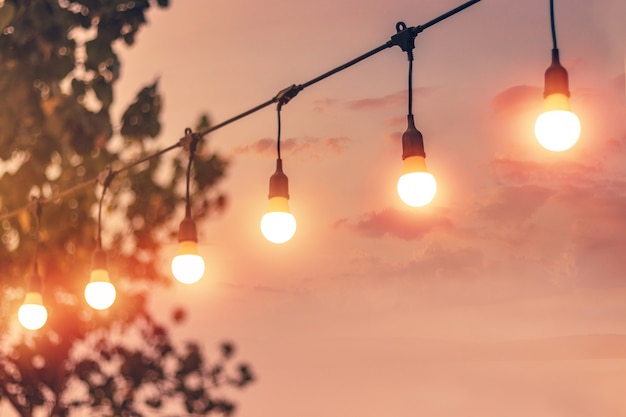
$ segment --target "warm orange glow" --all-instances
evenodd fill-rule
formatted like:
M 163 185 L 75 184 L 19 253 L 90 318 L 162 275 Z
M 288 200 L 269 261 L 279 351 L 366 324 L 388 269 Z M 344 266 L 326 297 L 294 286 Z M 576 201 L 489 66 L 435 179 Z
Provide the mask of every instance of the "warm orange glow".
M 434 176 L 427 171 L 424 157 L 420 156 L 412 156 L 403 160 L 403 174 L 399 179 L 397 185 L 398 194 L 403 202 L 408 205 L 414 207 L 420 207 L 429 204 L 435 197 L 437 190 L 437 185 Z
M 562 94 L 552 94 L 545 98 L 545 112 L 538 117 L 535 124 L 535 134 L 538 141 L 544 148 L 556 152 L 560 152 L 569 149 L 576 144 L 580 136 L 581 130 L 580 122 L 576 114 L 570 111 L 569 101 L 568 97 Z
M 103 310 L 109 308 L 115 300 L 116 296 L 116 289 L 110 281 L 108 271 L 105 269 L 94 269 L 91 273 L 91 278 L 84 291 L 85 298 L 88 304 L 93 308 L 99 310 Z
M 175 278 L 180 282 L 186 284 L 192 284 L 200 280 L 204 274 L 205 270 L 205 264 L 203 258 L 198 253 L 197 242 L 191 241 L 183 241 L 179 243 L 177 255 L 173 259 L 171 265 L 172 272 Z
M 267 213 L 262 217 L 261 224 L 261 231 L 265 238 L 270 242 L 279 244 L 287 242 L 294 236 L 296 229 L 296 221 L 294 216 L 289 212 L 288 199 L 284 197 L 273 197 L 269 199 L 269 208 Z
M 23 303 L 18 310 L 18 320 L 23 327 L 29 330 L 37 330 L 44 326 L 48 318 L 47 310 L 43 304 L 41 292 L 28 292 L 26 295 Z

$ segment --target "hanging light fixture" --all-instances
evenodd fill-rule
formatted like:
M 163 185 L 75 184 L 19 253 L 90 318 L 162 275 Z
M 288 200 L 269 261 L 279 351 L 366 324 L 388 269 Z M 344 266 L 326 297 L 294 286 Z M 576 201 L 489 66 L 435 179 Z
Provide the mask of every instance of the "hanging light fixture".
M 186 195 L 185 218 L 180 222 L 178 237 L 179 245 L 177 254 L 173 259 L 171 263 L 172 272 L 175 278 L 180 282 L 186 284 L 192 284 L 201 279 L 205 271 L 205 264 L 203 259 L 198 253 L 197 242 L 198 242 L 196 225 L 191 215 L 190 190 L 191 168 L 198 142 L 200 137 L 191 133 L 193 132 L 188 127 L 185 131 L 185 142 L 189 148 L 189 157 L 186 178 Z
M 291 91 L 287 89 L 278 95 L 277 114 L 278 125 L 277 140 L 277 149 L 276 172 L 270 177 L 269 186 L 269 197 L 268 211 L 263 215 L 260 225 L 263 236 L 269 241 L 273 243 L 279 244 L 287 242 L 294 236 L 296 229 L 296 221 L 294 216 L 290 212 L 288 202 L 289 198 L 288 187 L 288 178 L 283 172 L 280 146 L 281 132 L 281 113 L 282 105 L 288 102 L 296 94 L 290 95 Z
M 545 72 L 544 101 L 544 112 L 537 119 L 535 125 L 535 134 L 539 143 L 546 149 L 557 152 L 569 149 L 577 143 L 581 130 L 580 122 L 576 114 L 570 111 L 568 76 L 567 70 L 561 65 L 557 45 L 555 25 L 553 0 L 550 0 L 550 13 L 551 29 L 553 44 L 551 65 Z
M 429 173 L 426 167 L 424 146 L 422 133 L 416 129 L 412 109 L 413 94 L 412 80 L 413 58 L 414 41 L 415 37 L 402 21 L 396 25 L 397 34 L 391 39 L 407 53 L 409 65 L 408 76 L 408 114 L 407 118 L 408 124 L 407 130 L 402 134 L 403 164 L 403 172 L 397 183 L 397 189 L 400 199 L 406 204 L 413 207 L 419 207 L 424 206 L 431 202 L 435 196 L 437 189 L 436 181 L 433 175 Z
M 107 259 L 105 251 L 102 249 L 101 236 L 101 218 L 103 201 L 106 191 L 117 172 L 110 169 L 103 183 L 103 189 L 99 204 L 98 214 L 97 245 L 92 258 L 92 268 L 89 282 L 85 288 L 84 295 L 87 302 L 91 307 L 97 310 L 104 310 L 110 307 L 116 299 L 116 290 L 113 284 L 111 283 L 107 266 Z
M 39 242 L 39 227 L 41 215 L 41 204 L 37 198 L 35 210 L 36 225 L 35 230 L 35 236 L 36 240 L 34 256 L 33 269 L 29 275 L 26 290 L 26 294 L 23 302 L 18 311 L 18 320 L 23 327 L 29 330 L 37 330 L 44 326 L 47 320 L 48 315 L 46 307 L 43 304 L 43 280 L 38 271 L 37 257 Z

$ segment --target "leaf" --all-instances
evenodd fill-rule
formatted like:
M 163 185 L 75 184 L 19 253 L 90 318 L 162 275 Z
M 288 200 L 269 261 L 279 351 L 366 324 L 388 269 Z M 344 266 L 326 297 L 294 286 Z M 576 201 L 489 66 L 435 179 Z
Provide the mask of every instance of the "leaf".
M 108 110 L 113 101 L 113 89 L 111 84 L 106 81 L 103 77 L 98 77 L 92 82 L 91 86 L 94 92 L 98 98 L 101 102 L 104 109 Z
M 145 400 L 146 405 L 147 405 L 153 408 L 159 408 L 162 406 L 162 402 L 160 398 L 156 397 L 157 398 L 149 398 Z
M 86 48 L 87 58 L 85 61 L 85 65 L 88 69 L 96 71 L 98 70 L 100 64 L 104 63 L 112 58 L 113 52 L 111 46 L 109 42 L 100 38 L 96 38 L 85 43 Z
M 86 84 L 84 81 L 73 78 L 71 82 L 72 89 L 72 93 L 75 97 L 79 98 L 84 96 L 86 93 Z
M 226 343 L 222 343 L 221 347 L 222 355 L 227 359 L 231 357 L 234 353 L 234 346 L 230 343 L 224 342 Z
M 0 31 L 2 31 L 8 26 L 12 23 L 15 13 L 15 8 L 12 3 L 4 2 L 3 6 L 0 9 Z
M 142 89 L 137 95 L 135 100 L 124 113 L 122 117 L 122 123 L 121 134 L 128 138 L 140 140 L 149 137 L 153 138 L 157 136 L 160 131 L 161 126 L 159 120 L 161 105 L 161 98 L 157 91 L 158 80 L 156 82 Z

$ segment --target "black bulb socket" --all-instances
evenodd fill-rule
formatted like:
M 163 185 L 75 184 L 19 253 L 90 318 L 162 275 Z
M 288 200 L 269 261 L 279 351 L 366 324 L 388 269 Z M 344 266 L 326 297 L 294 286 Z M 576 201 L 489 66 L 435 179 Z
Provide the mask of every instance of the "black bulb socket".
M 562 94 L 568 97 L 570 96 L 568 76 L 567 70 L 561 65 L 559 57 L 559 49 L 552 49 L 552 62 L 545 72 L 544 97 L 545 98 L 552 94 Z
M 418 156 L 425 157 L 423 138 L 422 133 L 416 129 L 414 122 L 414 118 L 412 114 L 407 115 L 408 125 L 407 130 L 403 133 L 402 138 L 402 147 L 403 151 L 402 158 L 403 160 L 409 157 Z
M 37 263 L 35 263 L 33 270 L 28 276 L 27 281 L 27 292 L 43 293 L 43 279 L 39 274 L 37 270 Z
M 99 247 L 93 252 L 92 257 L 92 270 L 100 270 L 98 269 L 106 270 L 107 268 L 107 259 L 106 252 L 100 247 Z
M 270 177 L 269 186 L 269 198 L 278 197 L 283 197 L 289 200 L 288 185 L 288 178 L 284 173 L 282 169 L 282 159 L 278 158 L 276 162 L 276 170 L 274 174 Z
M 195 222 L 190 215 L 186 215 L 184 219 L 181 221 L 178 234 L 178 241 L 180 242 L 189 241 L 198 242 L 197 234 L 197 230 Z

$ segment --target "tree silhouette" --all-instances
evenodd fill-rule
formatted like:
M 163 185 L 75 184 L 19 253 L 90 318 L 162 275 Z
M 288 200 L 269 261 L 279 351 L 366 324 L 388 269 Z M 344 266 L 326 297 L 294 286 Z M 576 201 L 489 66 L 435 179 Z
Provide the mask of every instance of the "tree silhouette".
M 133 44 L 150 7 L 168 7 L 168 0 L 4 0 L 0 5 L 0 216 L 4 216 L 0 231 L 0 397 L 24 417 L 40 413 L 61 417 L 89 408 L 89 415 L 142 416 L 157 408 L 162 413 L 205 415 L 214 412 L 229 414 L 234 410 L 233 402 L 218 395 L 225 385 L 244 386 L 253 379 L 248 366 L 233 364 L 234 345 L 222 344 L 218 357 L 209 363 L 198 344 L 178 345 L 171 340 L 167 328 L 156 322 L 147 308 L 147 292 L 155 285 L 168 285 L 170 279 L 159 262 L 162 242 L 174 241 L 182 213 L 187 154 L 183 150 L 141 163 L 115 176 L 104 204 L 103 247 L 107 252 L 112 281 L 117 285 L 118 297 L 113 307 L 104 313 L 89 309 L 82 296 L 89 274 L 91 254 L 95 247 L 96 225 L 94 215 L 103 184 L 94 184 L 55 200 L 56 193 L 64 191 L 154 152 L 159 146 L 161 98 L 156 81 L 142 88 L 118 122 L 111 119 L 115 84 L 122 71 L 116 49 Z M 213 188 L 223 176 L 227 162 L 200 144 L 194 160 L 193 207 L 194 218 L 199 219 L 224 208 L 226 199 Z M 25 277 L 32 268 L 36 244 L 38 269 L 44 283 L 44 302 L 50 314 L 44 328 L 30 333 L 17 325 L 15 313 L 24 296 Z M 27 208 L 14 217 L 6 214 L 27 205 L 34 196 L 44 201 L 39 229 Z M 208 124 L 206 116 L 199 122 Z

